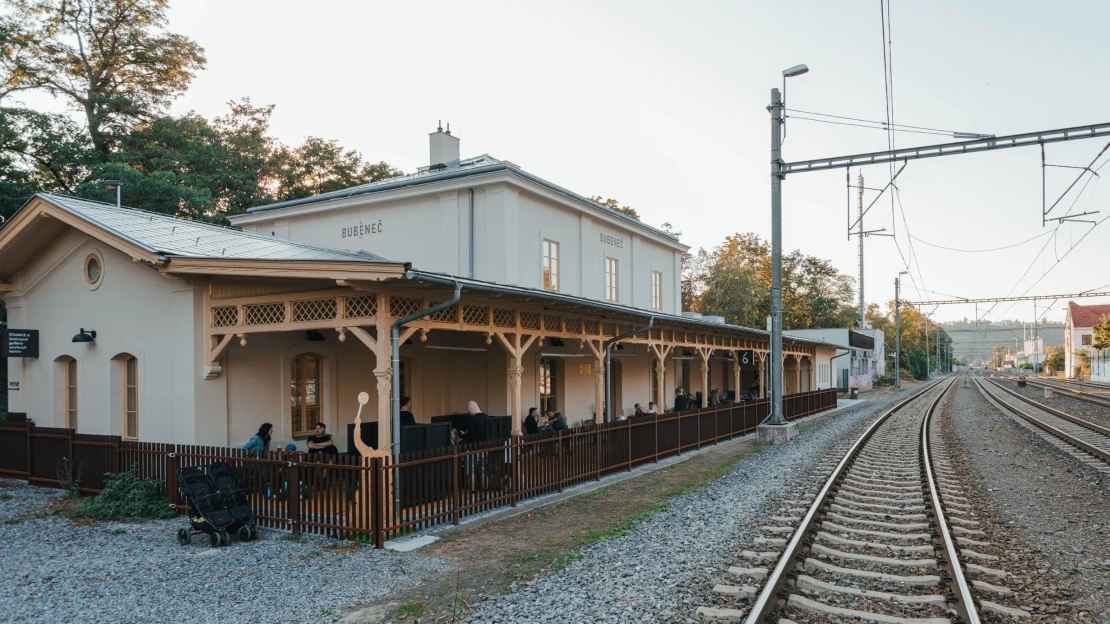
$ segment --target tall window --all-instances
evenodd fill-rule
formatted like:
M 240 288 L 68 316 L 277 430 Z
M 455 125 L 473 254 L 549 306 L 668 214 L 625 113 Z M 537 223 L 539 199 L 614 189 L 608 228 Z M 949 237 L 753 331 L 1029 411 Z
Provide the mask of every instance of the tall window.
M 539 361 L 539 377 L 538 381 L 539 395 L 539 408 L 541 412 L 552 411 L 558 411 L 557 397 L 558 385 L 558 378 L 556 368 L 556 362 L 554 358 L 541 358 Z
M 65 426 L 76 431 L 78 427 L 78 389 L 77 361 L 74 359 L 68 359 L 65 364 Z
M 652 271 L 652 309 L 659 311 L 662 311 L 663 287 L 662 281 L 663 279 L 662 273 L 657 271 Z
M 618 260 L 606 257 L 606 300 L 613 302 L 618 302 L 618 294 L 619 290 L 618 277 Z
M 291 365 L 291 386 L 290 390 L 291 406 L 291 423 L 293 435 L 302 435 L 312 432 L 315 424 L 321 420 L 322 363 L 320 356 L 313 354 L 303 354 L 293 357 Z
M 1088 346 L 1092 345 L 1092 334 L 1086 334 L 1081 336 L 1081 345 Z
M 560 287 L 559 282 L 559 243 L 548 239 L 544 239 L 542 248 L 543 278 L 543 288 L 547 290 L 559 291 Z
M 138 404 L 137 393 L 138 389 L 137 378 L 137 358 L 129 357 L 124 363 L 124 431 L 123 435 L 124 439 L 138 440 Z

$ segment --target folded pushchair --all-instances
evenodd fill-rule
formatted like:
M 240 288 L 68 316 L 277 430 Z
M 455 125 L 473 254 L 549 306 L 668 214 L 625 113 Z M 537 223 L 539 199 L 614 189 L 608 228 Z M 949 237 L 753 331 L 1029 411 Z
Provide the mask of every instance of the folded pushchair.
M 230 534 L 237 533 L 242 541 L 254 540 L 258 533 L 253 510 L 234 473 L 226 462 L 215 462 L 204 469 L 200 467 L 188 467 L 177 470 L 178 486 L 183 501 L 187 504 L 190 528 L 178 530 L 177 539 L 182 545 L 189 544 L 193 535 L 203 533 L 209 536 L 210 544 L 214 547 L 230 544 Z

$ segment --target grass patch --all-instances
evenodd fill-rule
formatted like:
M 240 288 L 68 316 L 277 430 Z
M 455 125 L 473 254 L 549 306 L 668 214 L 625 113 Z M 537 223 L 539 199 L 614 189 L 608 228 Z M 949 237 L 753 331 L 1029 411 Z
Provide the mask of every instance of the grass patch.
M 163 484 L 155 480 L 141 479 L 133 466 L 131 470 L 113 475 L 107 474 L 103 491 L 95 497 L 84 500 L 71 511 L 74 517 L 98 520 L 132 521 L 136 520 L 173 518 L 177 514 L 169 506 L 163 490 Z
M 0 494 L 0 500 L 11 500 L 14 498 L 11 494 L 3 493 L 4 494 Z
M 298 534 L 288 533 L 290 534 L 285 534 L 278 537 L 277 539 L 284 541 L 298 541 L 302 539 L 302 535 Z
M 333 616 L 334 614 L 333 610 L 330 608 L 321 608 L 321 615 L 324 616 Z
M 4 525 L 13 525 L 18 524 L 22 522 L 22 519 L 18 518 L 12 518 L 10 519 L 5 519 L 3 522 Z
M 300 560 L 312 560 L 321 556 L 322 553 L 319 551 L 312 551 L 304 555 L 300 555 Z
M 401 616 L 417 618 L 423 615 L 427 608 L 425 604 L 417 602 L 403 603 L 398 609 L 397 613 Z

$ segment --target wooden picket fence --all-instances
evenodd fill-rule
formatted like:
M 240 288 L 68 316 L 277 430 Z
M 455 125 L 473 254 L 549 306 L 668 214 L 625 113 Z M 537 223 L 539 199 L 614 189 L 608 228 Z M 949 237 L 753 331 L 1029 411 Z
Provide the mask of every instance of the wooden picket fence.
M 35 426 L 32 420 L 0 420 L 0 476 L 23 478 L 35 485 L 62 487 L 67 469 L 84 493 L 97 493 L 104 488 L 105 475 L 135 468 L 140 477 L 164 482 L 169 505 L 185 510 L 177 488 L 176 469 L 226 460 L 238 474 L 262 527 L 364 540 L 380 548 L 386 539 L 461 519 L 540 496 L 560 492 L 569 487 L 749 433 L 769 415 L 769 401 L 760 401 L 649 416 L 470 445 L 461 445 L 401 454 L 398 460 L 271 451 L 261 456 L 235 448 L 126 441 L 116 436 L 81 434 L 70 429 Z M 784 415 L 790 420 L 836 407 L 836 389 L 784 396 Z

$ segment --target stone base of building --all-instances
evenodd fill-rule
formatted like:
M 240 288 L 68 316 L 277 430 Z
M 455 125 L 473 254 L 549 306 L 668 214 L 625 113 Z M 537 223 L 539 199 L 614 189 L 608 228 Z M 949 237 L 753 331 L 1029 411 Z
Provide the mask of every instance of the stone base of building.
M 800 430 L 798 424 L 793 422 L 780 425 L 765 424 L 757 426 L 757 444 L 784 444 L 797 435 L 798 435 Z

